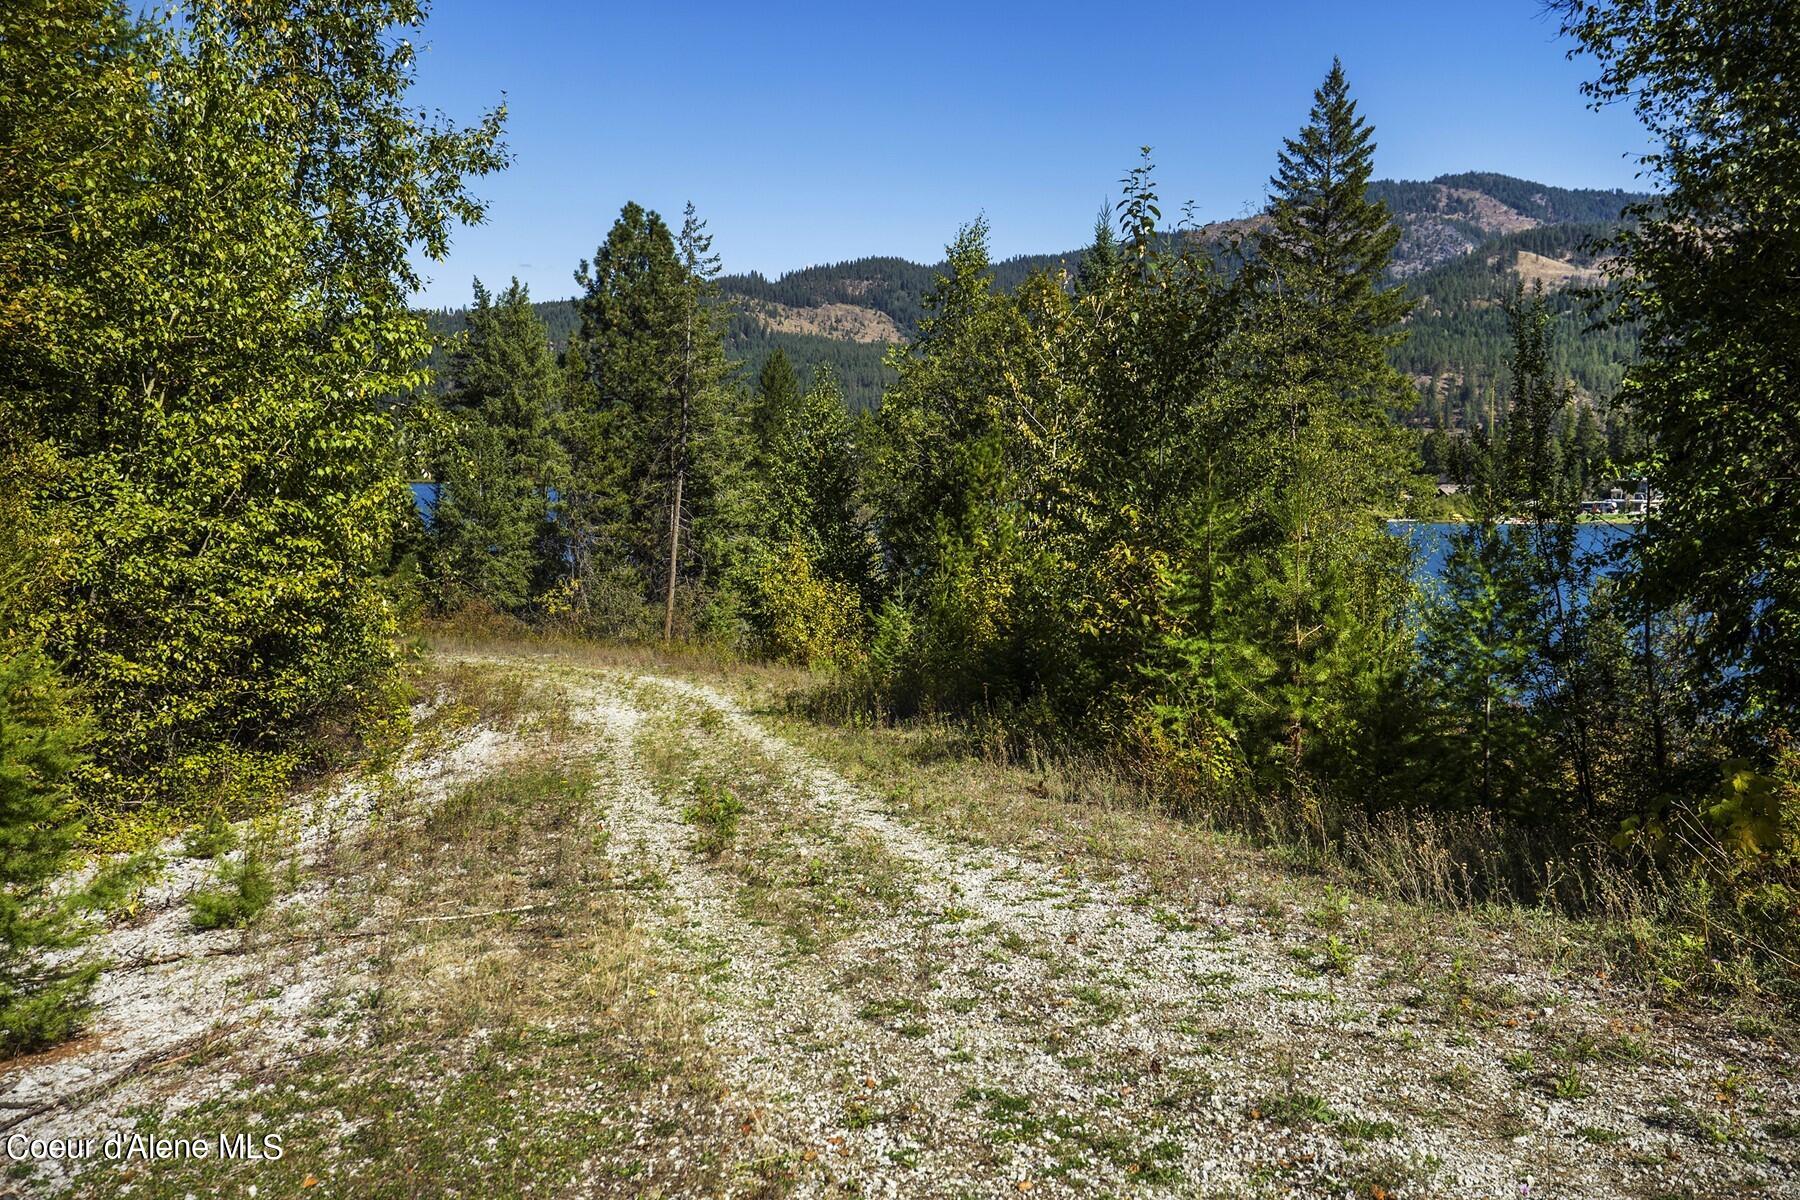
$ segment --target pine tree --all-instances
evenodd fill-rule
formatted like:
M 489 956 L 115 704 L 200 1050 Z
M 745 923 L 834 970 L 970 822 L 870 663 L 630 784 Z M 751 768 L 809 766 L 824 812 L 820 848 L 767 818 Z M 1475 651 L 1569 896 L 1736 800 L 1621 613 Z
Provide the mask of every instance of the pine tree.
M 864 628 L 864 606 L 874 600 L 874 543 L 861 510 L 860 463 L 850 416 L 831 368 L 821 365 L 805 394 L 796 393 L 784 358 L 776 352 L 762 373 L 754 420 L 752 546 L 740 562 L 751 627 L 763 650 L 777 657 L 810 662 L 848 658 Z
M 1537 819 L 1573 803 L 1591 811 L 1599 797 L 1597 744 L 1611 712 L 1624 708 L 1612 650 L 1620 640 L 1598 588 L 1598 564 L 1580 549 L 1575 512 L 1576 489 L 1556 455 L 1557 421 L 1570 411 L 1570 388 L 1555 379 L 1550 360 L 1552 316 L 1540 290 L 1529 295 L 1516 288 L 1504 306 L 1513 343 L 1508 404 L 1492 437 L 1476 431 L 1472 523 L 1454 535 L 1440 592 L 1428 607 L 1419 683 L 1434 710 L 1431 768 L 1448 804 L 1469 802 Z
M 1402 381 L 1387 363 L 1387 350 L 1400 339 L 1395 329 L 1413 306 L 1404 289 L 1381 286 L 1400 233 L 1384 202 L 1367 198 L 1373 171 L 1373 129 L 1358 115 L 1340 60 L 1334 64 L 1315 96 L 1308 122 L 1297 137 L 1285 139 L 1271 187 L 1269 221 L 1253 238 L 1258 267 L 1254 277 L 1265 290 L 1296 306 L 1289 332 L 1297 343 L 1289 350 L 1336 402 L 1370 413 L 1405 396 L 1396 388 Z
M 53 671 L 40 652 L 9 642 L 0 645 L 0 1053 L 16 1054 L 64 1039 L 76 1026 L 85 1012 L 83 1001 L 99 972 L 99 964 L 61 958 L 47 965 L 43 952 L 63 950 L 77 943 L 83 931 L 75 918 L 81 895 L 58 895 L 51 887 L 66 867 L 82 826 L 70 782 L 81 760 L 82 729 Z
M 870 594 L 872 557 L 869 533 L 861 516 L 860 464 L 848 410 L 834 374 L 825 366 L 798 402 L 792 419 L 774 445 L 774 458 L 787 465 L 789 486 L 771 498 L 770 510 L 786 537 L 804 541 L 817 560 L 821 575 L 854 589 L 860 595 Z
M 437 462 L 438 495 L 432 523 L 428 569 L 445 607 L 472 598 L 512 611 L 521 611 L 547 580 L 556 556 L 550 498 L 561 482 L 560 453 L 551 432 L 559 411 L 562 383 L 544 324 L 532 306 L 527 290 L 515 278 L 496 300 L 478 280 L 465 334 L 452 356 L 444 407 L 453 431 Z
M 1520 511 L 1541 522 L 1566 516 L 1577 496 L 1570 493 L 1563 479 L 1554 431 L 1556 422 L 1574 401 L 1568 384 L 1558 384 L 1553 376 L 1550 358 L 1552 318 L 1540 285 L 1528 296 L 1517 284 L 1504 306 L 1513 343 L 1510 402 L 1505 420 L 1505 487 Z
M 795 410 L 801 395 L 798 379 L 788 358 L 779 346 L 767 356 L 759 373 L 755 399 L 751 409 L 751 432 L 762 448 L 770 447 Z
M 1422 756 L 1438 805 L 1538 816 L 1550 774 L 1543 721 L 1534 707 L 1542 681 L 1542 652 L 1548 632 L 1542 595 L 1528 548 L 1486 513 L 1455 535 L 1438 587 L 1427 606 L 1417 686 L 1427 696 L 1433 716 Z
M 1397 503 L 1410 453 L 1391 421 L 1389 410 L 1409 406 L 1410 385 L 1389 365 L 1387 354 L 1409 302 L 1402 291 L 1380 287 L 1397 235 L 1384 204 L 1366 197 L 1373 166 L 1372 129 L 1358 116 L 1340 63 L 1334 62 L 1300 134 L 1286 141 L 1272 185 L 1270 220 L 1253 238 L 1254 256 L 1242 278 L 1253 308 L 1231 357 L 1242 364 L 1243 383 L 1262 398 L 1250 449 L 1263 484 L 1251 498 L 1251 538 L 1261 542 L 1250 564 L 1250 585 L 1259 609 L 1281 617 L 1260 635 L 1273 671 L 1263 684 L 1261 702 L 1279 725 L 1283 778 L 1291 794 L 1302 790 L 1316 750 L 1339 761 L 1367 758 L 1358 708 L 1397 691 L 1411 648 L 1403 617 L 1407 572 L 1404 546 L 1385 533 L 1384 518 Z
M 630 561 L 631 499 L 625 437 L 629 411 L 600 404 L 597 384 L 588 364 L 588 345 L 579 336 L 572 338 L 561 359 L 562 406 L 554 431 L 562 468 L 562 480 L 557 508 L 557 546 L 568 573 L 558 603 L 585 625 L 611 637 L 644 633 L 638 622 L 643 602 L 643 574 Z
M 1512 343 L 1510 406 L 1500 432 L 1504 449 L 1502 495 L 1509 511 L 1529 518 L 1518 537 L 1534 589 L 1530 605 L 1543 616 L 1544 630 L 1536 655 L 1543 673 L 1536 701 L 1573 783 L 1574 799 L 1591 811 L 1598 799 L 1594 716 L 1613 689 L 1605 680 L 1604 625 L 1596 622 L 1599 611 L 1592 601 L 1599 564 L 1579 547 L 1575 492 L 1563 472 L 1554 432 L 1554 421 L 1574 403 L 1570 385 L 1555 378 L 1550 353 L 1553 318 L 1540 287 L 1528 296 L 1517 287 L 1505 306 Z
M 571 488 L 598 497 L 617 487 L 620 501 L 610 520 L 571 530 L 571 536 L 591 547 L 586 556 L 605 554 L 581 586 L 593 588 L 601 576 L 623 567 L 636 575 L 635 589 L 642 600 L 650 597 L 668 529 L 668 449 L 674 433 L 670 423 L 671 367 L 681 358 L 682 274 L 672 235 L 660 216 L 628 202 L 591 262 L 582 261 L 575 278 L 582 287 L 581 324 L 568 358 L 586 373 L 579 391 L 570 397 L 571 417 L 590 426 L 605 422 L 606 433 L 569 446 Z
M 691 202 L 687 203 L 678 242 L 678 254 L 683 273 L 681 317 L 681 352 L 675 382 L 676 420 L 670 447 L 672 484 L 671 491 L 663 640 L 668 643 L 673 637 L 680 552 L 684 494 L 693 460 L 696 423 L 703 419 L 702 405 L 718 405 L 728 369 L 723 350 L 721 320 L 717 305 L 720 259 L 711 252 L 712 240 Z
M 1095 220 L 1092 242 L 1082 258 L 1077 275 L 1076 288 L 1079 293 L 1090 294 L 1101 290 L 1120 263 L 1119 247 L 1113 228 L 1111 202 L 1104 204 Z
M 662 628 L 673 637 L 680 589 L 722 573 L 742 530 L 737 477 L 743 460 L 738 393 L 730 384 L 710 240 L 690 204 L 678 239 L 657 214 L 627 203 L 592 262 L 583 261 L 575 277 L 582 286 L 581 325 L 568 356 L 584 373 L 571 389 L 569 429 L 580 434 L 580 445 L 570 442 L 569 486 L 580 502 L 572 506 L 570 536 L 584 546 L 571 557 L 590 563 L 584 589 L 628 574 L 644 603 L 658 602 Z M 608 511 L 607 490 L 623 497 Z
M 963 526 L 975 501 L 970 447 L 998 436 L 992 398 L 1001 392 L 1006 299 L 994 289 L 984 220 L 963 228 L 948 249 L 944 273 L 925 300 L 927 311 L 918 336 L 897 359 L 899 382 L 886 396 L 876 418 L 879 431 L 871 487 L 882 511 L 884 534 L 896 574 L 905 579 L 930 575 L 937 566 L 940 528 Z

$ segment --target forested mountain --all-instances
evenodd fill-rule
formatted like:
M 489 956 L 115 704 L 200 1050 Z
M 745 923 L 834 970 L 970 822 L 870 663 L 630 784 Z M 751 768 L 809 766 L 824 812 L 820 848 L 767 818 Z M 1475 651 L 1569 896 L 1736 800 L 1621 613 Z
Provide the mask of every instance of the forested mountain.
M 1601 278 L 1588 243 L 1617 221 L 1625 206 L 1647 199 L 1644 194 L 1554 187 L 1491 172 L 1466 172 L 1424 181 L 1375 181 L 1368 196 L 1386 203 L 1403 231 L 1389 272 L 1421 299 L 1406 342 L 1394 352 L 1394 363 L 1420 385 L 1423 400 L 1411 419 L 1457 427 L 1483 420 L 1510 352 L 1501 300 L 1515 273 L 1529 286 L 1542 279 L 1556 320 L 1552 341 L 1553 362 L 1592 400 L 1611 395 L 1636 344 L 1629 330 L 1588 331 L 1580 298 L 1569 291 Z M 831 366 L 853 408 L 874 407 L 892 376 L 882 365 L 888 346 L 917 336 L 923 299 L 944 267 L 888 255 L 801 268 L 772 280 L 756 272 L 721 277 L 721 292 L 736 308 L 727 326 L 727 350 L 752 373 L 779 346 L 806 378 L 819 366 Z M 992 269 L 999 287 L 1010 291 L 1037 269 L 1078 271 L 1085 249 L 997 260 Z M 577 324 L 574 302 L 558 300 L 536 305 L 557 347 L 562 347 Z M 1181 234 L 1218 247 L 1259 225 L 1261 218 L 1213 223 Z M 441 339 L 462 328 L 461 309 L 430 313 L 431 330 Z
M 1510 348 L 1502 296 L 1512 273 L 1528 288 L 1541 281 L 1552 316 L 1551 361 L 1558 376 L 1568 378 L 1590 399 L 1608 398 L 1616 389 L 1637 346 L 1632 327 L 1595 327 L 1580 289 L 1601 282 L 1604 271 L 1589 247 L 1610 225 L 1594 222 L 1546 225 L 1488 238 L 1476 249 L 1443 262 L 1405 281 L 1419 303 L 1409 323 L 1410 336 L 1393 352 L 1394 363 L 1420 385 L 1424 401 L 1414 417 L 1453 427 L 1482 420 L 1504 380 Z

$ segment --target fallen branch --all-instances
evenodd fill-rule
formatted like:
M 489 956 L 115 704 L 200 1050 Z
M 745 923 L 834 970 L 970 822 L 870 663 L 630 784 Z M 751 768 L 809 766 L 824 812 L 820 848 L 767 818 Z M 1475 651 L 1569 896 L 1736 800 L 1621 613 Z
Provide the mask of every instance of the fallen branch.
M 351 941 L 381 936 L 386 930 L 361 930 L 342 932 L 323 932 L 269 941 L 243 941 L 236 944 L 190 952 L 127 959 L 106 968 L 108 973 L 124 973 L 167 964 L 213 957 L 243 955 L 291 945 L 324 941 Z
M 406 923 L 421 923 L 469 920 L 498 915 L 504 915 L 528 912 L 554 907 L 549 902 L 515 907 L 460 914 L 437 915 L 409 918 Z
M 146 1074 L 197 1056 L 226 1041 L 240 1026 L 234 1025 L 189 1039 L 173 1047 L 141 1056 L 127 1067 L 92 1084 L 36 1106 L 0 1122 L 0 1134 L 22 1123 L 61 1109 L 71 1108 L 101 1095 L 122 1083 L 141 1077 Z

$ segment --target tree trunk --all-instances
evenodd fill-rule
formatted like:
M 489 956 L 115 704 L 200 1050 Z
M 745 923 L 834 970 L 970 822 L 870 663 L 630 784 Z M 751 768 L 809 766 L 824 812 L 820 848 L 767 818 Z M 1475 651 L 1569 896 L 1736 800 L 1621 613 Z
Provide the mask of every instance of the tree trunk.
M 675 606 L 679 541 L 679 525 L 685 470 L 678 466 L 674 480 L 673 501 L 671 507 L 670 540 L 666 592 L 665 617 L 663 640 L 665 644 L 671 641 Z

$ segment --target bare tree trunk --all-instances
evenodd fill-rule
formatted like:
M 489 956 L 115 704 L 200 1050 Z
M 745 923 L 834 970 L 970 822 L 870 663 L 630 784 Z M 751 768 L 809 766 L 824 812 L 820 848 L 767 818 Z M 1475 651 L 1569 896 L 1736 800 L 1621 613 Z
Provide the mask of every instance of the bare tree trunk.
M 663 642 L 671 642 L 675 607 L 675 596 L 677 577 L 680 515 L 685 472 L 684 467 L 678 466 L 675 474 L 673 500 L 671 507 L 670 540 L 666 592 L 665 619 L 663 634 Z

